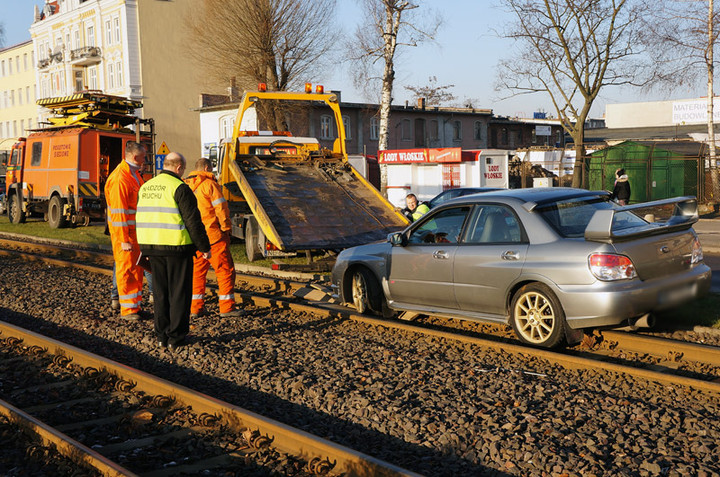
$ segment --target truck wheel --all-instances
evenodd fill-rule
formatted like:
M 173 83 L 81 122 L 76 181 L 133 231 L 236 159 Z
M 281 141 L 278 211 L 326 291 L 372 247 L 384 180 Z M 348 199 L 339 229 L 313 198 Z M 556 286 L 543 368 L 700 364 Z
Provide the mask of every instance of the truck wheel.
M 259 226 L 254 218 L 251 218 L 247 221 L 245 233 L 245 242 L 246 254 L 248 261 L 252 262 L 262 258 L 262 252 L 258 244 L 259 234 L 260 236 L 260 230 Z
M 50 203 L 48 209 L 48 223 L 51 228 L 61 228 L 66 227 L 67 221 L 63 213 L 63 203 L 59 196 L 56 195 L 51 198 Z
M 10 222 L 15 224 L 24 223 L 26 219 L 26 214 L 22 210 L 21 200 L 18 194 L 11 194 L 9 202 L 9 208 L 8 213 Z

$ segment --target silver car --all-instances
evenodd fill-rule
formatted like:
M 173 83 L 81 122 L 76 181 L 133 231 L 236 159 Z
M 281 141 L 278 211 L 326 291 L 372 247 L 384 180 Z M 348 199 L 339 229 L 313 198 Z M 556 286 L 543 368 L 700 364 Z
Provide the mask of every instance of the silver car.
M 566 188 L 538 188 L 496 191 L 454 199 L 433 210 L 401 232 L 389 235 L 388 241 L 350 248 L 340 253 L 334 266 L 332 280 L 342 302 L 353 304 L 360 313 L 371 312 L 388 317 L 400 311 L 510 324 L 521 341 L 548 348 L 579 341 L 586 328 L 650 325 L 652 312 L 676 306 L 705 294 L 710 289 L 711 270 L 703 261 L 702 247 L 692 226 L 698 219 L 696 198 L 686 197 L 621 207 L 610 201 L 608 193 Z

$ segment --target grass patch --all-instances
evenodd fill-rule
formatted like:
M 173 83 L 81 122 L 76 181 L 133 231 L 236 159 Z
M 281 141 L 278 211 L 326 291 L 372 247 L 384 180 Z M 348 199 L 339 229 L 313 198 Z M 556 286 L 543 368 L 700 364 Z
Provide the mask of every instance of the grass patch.
M 90 226 L 84 227 L 70 227 L 58 229 L 53 229 L 41 218 L 28 217 L 26 223 L 16 224 L 10 223 L 7 214 L 0 216 L 0 231 L 2 232 L 26 235 L 28 236 L 95 244 L 100 244 L 110 246 L 110 237 L 104 234 L 105 227 L 104 223 L 98 222 L 93 222 Z
M 14 224 L 10 223 L 7 215 L 0 215 L 0 232 L 4 232 L 51 239 L 104 245 L 111 246 L 110 237 L 104 234 L 105 226 L 103 222 L 94 222 L 86 227 L 70 227 L 59 229 L 53 229 L 42 218 L 28 217 L 26 222 L 21 224 Z M 234 238 L 231 247 L 231 252 L 234 262 L 268 268 L 274 263 L 272 259 L 265 259 L 249 262 L 246 255 L 244 242 Z M 283 258 L 282 262 L 293 264 L 305 264 L 307 259 L 303 256 Z
M 691 328 L 695 326 L 705 326 L 720 329 L 720 294 L 712 293 L 700 299 L 677 308 L 657 314 L 659 327 L 685 328 L 683 327 Z

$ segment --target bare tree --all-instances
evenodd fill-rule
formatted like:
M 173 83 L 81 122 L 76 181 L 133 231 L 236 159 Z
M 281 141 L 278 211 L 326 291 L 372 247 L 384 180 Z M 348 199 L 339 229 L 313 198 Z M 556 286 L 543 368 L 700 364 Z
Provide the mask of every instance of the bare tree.
M 404 46 L 414 47 L 424 41 L 433 40 L 442 20 L 439 15 L 432 14 L 433 18 L 427 21 L 418 12 L 420 1 L 396 0 L 361 0 L 365 15 L 354 36 L 346 45 L 349 59 L 355 70 L 355 85 L 369 85 L 380 81 L 380 96 L 378 146 L 379 150 L 387 150 L 390 112 L 395 75 L 395 64 L 397 49 Z M 386 167 L 381 167 L 381 190 L 385 193 L 387 178 Z
M 337 40 L 337 32 L 332 21 L 336 0 L 203 0 L 202 7 L 187 21 L 193 41 L 189 42 L 193 52 L 206 66 L 208 74 L 220 84 L 229 85 L 232 78 L 236 78 L 240 89 L 255 89 L 258 83 L 266 83 L 268 90 L 281 91 L 298 88 L 305 82 L 317 78 L 326 66 L 327 55 Z M 275 111 L 275 118 L 268 121 L 279 130 L 283 121 L 282 115 Z
M 584 127 L 592 105 L 603 87 L 614 85 L 642 84 L 640 77 L 646 71 L 639 63 L 641 26 L 640 17 L 646 9 L 640 0 L 501 0 L 516 17 L 503 36 L 517 41 L 518 53 L 500 63 L 497 89 L 508 89 L 515 94 L 543 92 L 549 95 L 565 130 L 574 139 L 576 158 L 572 187 L 586 187 L 585 167 Z
M 714 49 L 718 41 L 720 14 L 714 8 L 714 0 L 671 0 L 665 2 L 664 8 L 653 11 L 653 15 L 647 19 L 645 40 L 652 55 L 654 68 L 654 80 L 651 87 L 660 88 L 671 88 L 682 86 L 691 88 L 699 87 L 704 79 L 706 80 L 707 98 L 714 98 Z M 707 111 L 708 144 L 713 195 L 715 201 L 720 200 L 720 171 L 717 166 L 714 120 L 714 100 L 707 100 Z
M 455 87 L 455 84 L 441 85 L 437 84 L 437 76 L 430 76 L 427 85 L 423 86 L 405 86 L 405 89 L 413 92 L 414 99 L 424 98 L 427 106 L 438 106 L 444 103 L 447 103 L 456 99 L 455 95 L 450 92 L 450 89 Z

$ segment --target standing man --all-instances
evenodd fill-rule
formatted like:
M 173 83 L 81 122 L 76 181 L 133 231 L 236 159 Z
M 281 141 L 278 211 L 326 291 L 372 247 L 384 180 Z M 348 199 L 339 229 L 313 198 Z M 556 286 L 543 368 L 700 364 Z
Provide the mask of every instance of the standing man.
M 140 187 L 137 212 L 137 235 L 142 253 L 148 257 L 153 274 L 155 330 L 159 346 L 174 350 L 184 345 L 185 338 L 189 331 L 189 318 L 192 290 L 193 266 L 193 256 L 198 249 L 206 260 L 210 258 L 210 244 L 202 222 L 196 199 L 188 185 L 181 180 L 186 166 L 185 157 L 173 151 L 166 156 L 162 172 Z
M 146 151 L 143 145 L 133 141 L 128 141 L 125 150 L 125 160 L 121 162 L 109 176 L 105 186 L 105 194 L 108 210 L 108 227 L 112 244 L 113 255 L 115 263 L 115 274 L 118 290 L 118 299 L 122 318 L 133 320 L 140 320 L 140 306 L 142 299 L 142 269 L 137 265 L 140 254 L 136 233 L 136 215 L 138 191 L 143 182 L 140 172 L 145 160 Z
M 219 291 L 219 305 L 221 317 L 238 317 L 244 315 L 241 310 L 236 309 L 234 290 L 236 272 L 230 249 L 231 222 L 229 209 L 226 199 L 222 196 L 222 191 L 212 172 L 212 164 L 208 159 L 202 158 L 195 162 L 195 171 L 185 181 L 195 194 L 203 223 L 211 245 L 211 256 L 208 261 L 199 251 L 194 255 L 193 290 L 191 308 L 191 318 L 197 317 L 204 312 L 204 299 L 206 283 L 206 276 L 210 266 L 215 270 Z

